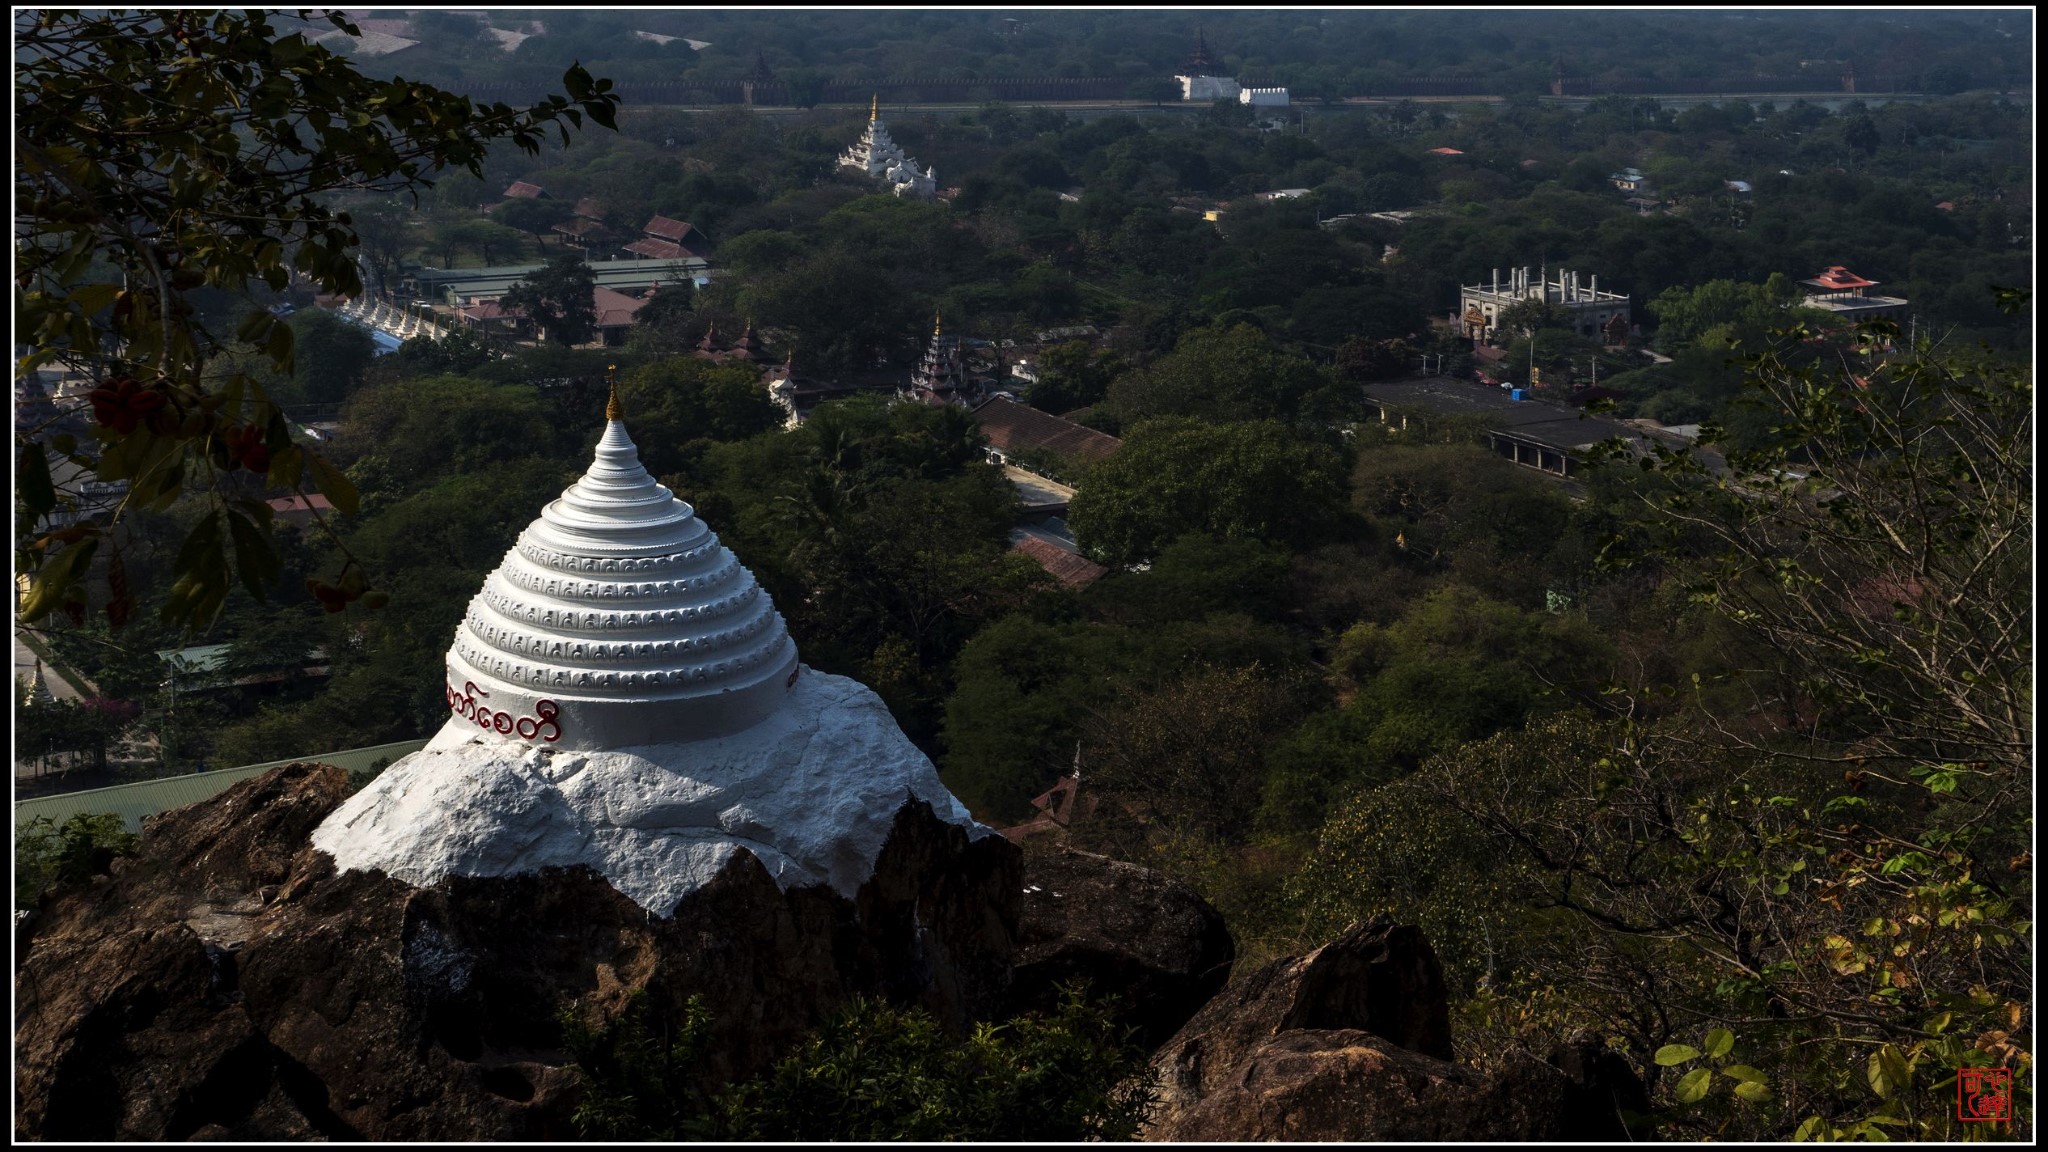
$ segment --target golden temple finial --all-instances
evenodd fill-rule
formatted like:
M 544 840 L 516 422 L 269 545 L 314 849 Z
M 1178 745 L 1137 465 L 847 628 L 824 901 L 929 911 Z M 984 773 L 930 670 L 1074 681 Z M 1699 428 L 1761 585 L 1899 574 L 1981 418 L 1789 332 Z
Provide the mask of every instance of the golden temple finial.
M 878 93 L 871 96 L 871 122 L 877 121 L 879 116 L 879 112 Z
M 934 325 L 934 337 L 942 335 L 941 314 L 935 310 Z
M 619 396 L 615 375 L 610 384 L 609 396 L 606 411 L 606 418 L 608 422 L 622 420 L 623 408 Z

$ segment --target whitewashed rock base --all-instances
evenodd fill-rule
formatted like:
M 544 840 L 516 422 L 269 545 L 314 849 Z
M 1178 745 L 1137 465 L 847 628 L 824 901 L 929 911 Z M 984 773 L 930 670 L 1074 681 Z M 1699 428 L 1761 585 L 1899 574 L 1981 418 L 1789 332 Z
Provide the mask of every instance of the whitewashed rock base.
M 452 719 L 424 749 L 401 759 L 330 815 L 312 835 L 313 846 L 333 856 L 340 870 L 377 870 L 422 888 L 449 876 L 482 877 L 528 874 L 552 867 L 587 865 L 639 905 L 665 918 L 685 895 L 708 883 L 737 850 L 751 851 L 785 889 L 822 883 L 848 898 L 868 879 L 900 808 L 913 797 L 929 802 L 940 819 L 969 828 L 974 839 L 990 835 L 942 785 L 930 760 L 907 739 L 876 694 L 854 680 L 804 669 L 782 707 L 753 727 L 726 736 L 604 751 L 557 751 L 479 732 L 474 724 Z

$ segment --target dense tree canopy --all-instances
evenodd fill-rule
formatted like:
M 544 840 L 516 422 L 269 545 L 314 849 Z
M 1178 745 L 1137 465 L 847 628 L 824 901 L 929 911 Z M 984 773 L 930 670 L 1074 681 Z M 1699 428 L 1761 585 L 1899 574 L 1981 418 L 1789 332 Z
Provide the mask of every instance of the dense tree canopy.
M 516 309 L 532 320 L 549 341 L 564 347 L 572 347 L 590 341 L 595 334 L 594 275 L 580 255 L 571 253 L 557 257 L 542 269 L 533 272 L 505 293 L 502 302 L 507 309 Z
M 1148 559 L 1173 540 L 1192 531 L 1299 547 L 1327 538 L 1341 529 L 1345 501 L 1342 453 L 1328 445 L 1301 439 L 1276 421 L 1208 424 L 1184 417 L 1150 420 L 1132 428 L 1116 456 L 1094 468 L 1071 507 L 1071 522 L 1085 548 L 1113 563 L 1132 563 Z

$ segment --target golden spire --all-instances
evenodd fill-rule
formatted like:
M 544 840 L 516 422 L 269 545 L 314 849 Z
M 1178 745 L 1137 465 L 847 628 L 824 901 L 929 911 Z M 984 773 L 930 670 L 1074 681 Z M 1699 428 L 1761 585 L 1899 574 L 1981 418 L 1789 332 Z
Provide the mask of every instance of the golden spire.
M 878 93 L 871 96 L 871 114 L 870 118 L 871 122 L 878 120 L 879 112 Z
M 939 312 L 935 310 L 934 325 L 934 337 L 942 335 L 942 330 L 941 317 Z
M 616 380 L 611 381 L 609 396 L 606 411 L 606 418 L 608 422 L 622 419 L 623 411 L 618 392 Z

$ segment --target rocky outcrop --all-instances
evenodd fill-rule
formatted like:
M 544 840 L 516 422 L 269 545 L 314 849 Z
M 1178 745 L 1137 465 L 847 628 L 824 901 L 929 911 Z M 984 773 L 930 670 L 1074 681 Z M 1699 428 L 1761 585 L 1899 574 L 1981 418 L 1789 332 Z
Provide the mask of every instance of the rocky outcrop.
M 1284 1032 L 1262 1043 L 1229 1068 L 1209 1092 L 1158 1113 L 1143 1135 L 1149 1140 L 1214 1142 L 1340 1140 L 1508 1141 L 1562 1139 L 1558 1105 L 1565 1087 L 1563 1074 L 1540 1062 L 1517 1066 L 1512 1077 L 1488 1076 L 1396 1046 L 1381 1036 L 1355 1029 L 1302 1029 Z
M 691 994 L 702 995 L 714 1021 L 705 1076 L 717 1081 L 758 1072 L 807 1029 L 857 994 L 924 1006 L 956 1026 L 1005 1011 L 1022 881 L 1018 851 L 998 836 L 976 840 L 917 800 L 902 807 L 870 877 L 849 900 L 821 884 L 783 890 L 750 853 L 739 853 L 665 918 L 653 916 L 586 867 L 412 886 L 378 872 L 338 872 L 329 857 L 306 846 L 310 832 L 344 799 L 345 776 L 332 766 L 292 765 L 150 822 L 137 857 L 116 862 L 112 875 L 52 895 L 29 924 L 26 957 L 18 957 L 16 1039 L 17 1136 L 32 1139 L 328 1138 L 374 1140 L 558 1139 L 569 1136 L 578 1080 L 560 1051 L 559 1012 L 567 1005 L 609 1014 L 641 992 L 658 1011 L 678 1012 Z
M 1453 1062 L 1447 996 L 1439 963 L 1419 929 L 1380 920 L 1354 925 L 1314 953 L 1270 963 L 1217 995 L 1155 1055 L 1151 1068 L 1159 1096 L 1144 1133 L 1147 1140 L 1254 1141 L 1281 1140 L 1410 1140 L 1477 1141 L 1626 1139 L 1614 1103 L 1628 1094 L 1625 1085 L 1596 1053 L 1581 1053 L 1575 1075 L 1533 1059 L 1485 1075 Z M 1619 1073 L 1634 1083 L 1624 1063 Z
M 1013 974 L 1013 1001 L 1018 1011 L 1052 1009 L 1062 984 L 1084 983 L 1095 993 L 1116 996 L 1121 1023 L 1136 1030 L 1138 1043 L 1153 1049 L 1170 1037 L 1228 981 L 1236 947 L 1220 914 L 1190 887 L 1151 870 L 1059 846 L 1026 854 L 1020 946 Z

